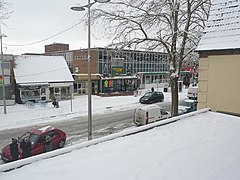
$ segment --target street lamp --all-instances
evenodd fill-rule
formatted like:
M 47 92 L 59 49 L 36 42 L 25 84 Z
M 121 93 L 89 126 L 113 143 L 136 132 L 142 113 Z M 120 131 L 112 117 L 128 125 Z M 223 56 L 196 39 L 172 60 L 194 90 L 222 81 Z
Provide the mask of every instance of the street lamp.
M 88 7 L 88 140 L 92 140 L 92 108 L 91 95 L 92 91 L 91 76 L 91 54 L 90 56 L 91 50 L 91 37 L 90 35 L 91 31 L 90 26 L 91 22 L 90 15 L 90 9 L 92 5 L 98 2 L 99 3 L 106 3 L 112 1 L 110 0 L 93 0 L 95 1 L 91 3 L 90 0 L 88 0 L 88 4 L 83 6 L 75 6 L 70 8 L 71 10 L 76 11 L 84 11 L 86 7 L 87 9 Z
M 2 37 L 8 37 L 4 34 L 2 34 L 1 27 L 0 28 L 0 36 L 1 50 L 1 67 L 2 73 L 1 71 L 2 75 L 2 87 L 3 101 L 4 110 L 4 114 L 7 114 L 6 109 L 6 99 L 5 86 L 4 71 L 3 58 L 3 54 L 2 41 Z

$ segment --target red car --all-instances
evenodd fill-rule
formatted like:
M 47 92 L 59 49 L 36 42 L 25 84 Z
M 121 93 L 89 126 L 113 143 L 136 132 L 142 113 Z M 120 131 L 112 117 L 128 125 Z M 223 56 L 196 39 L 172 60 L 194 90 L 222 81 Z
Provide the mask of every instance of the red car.
M 32 145 L 32 149 L 31 153 L 32 157 L 34 155 L 40 154 L 45 152 L 45 145 L 46 141 L 45 140 L 46 136 L 50 136 L 51 140 L 52 141 L 54 145 L 54 149 L 56 149 L 64 147 L 66 140 L 66 134 L 62 131 L 60 129 L 49 126 L 38 129 L 33 129 L 28 132 L 24 133 L 18 140 L 18 147 L 20 155 L 19 158 L 20 160 L 22 157 L 22 151 L 20 147 L 20 143 L 23 141 L 26 136 L 28 136 L 30 141 Z M 10 144 L 8 145 L 2 149 L 1 158 L 4 162 L 8 162 L 12 161 L 12 159 L 10 151 Z

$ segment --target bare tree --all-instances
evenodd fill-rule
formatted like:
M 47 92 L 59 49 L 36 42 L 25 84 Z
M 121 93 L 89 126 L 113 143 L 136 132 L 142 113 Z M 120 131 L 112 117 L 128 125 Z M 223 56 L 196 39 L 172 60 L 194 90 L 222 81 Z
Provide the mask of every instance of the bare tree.
M 3 21 L 4 19 L 8 19 L 13 11 L 13 9 L 12 4 L 8 3 L 4 0 L 0 0 L 0 21 L 3 25 L 4 24 Z
M 199 40 L 200 35 L 204 28 L 206 20 L 207 20 L 211 2 L 211 0 L 120 0 L 112 0 L 106 9 L 106 5 L 97 8 L 92 11 L 92 16 L 95 24 L 101 21 L 104 27 L 104 32 L 107 37 L 112 39 L 111 45 L 120 48 L 128 47 L 130 46 L 138 49 L 157 50 L 166 52 L 169 54 L 170 68 L 170 81 L 172 97 L 172 116 L 178 115 L 178 79 L 183 62 L 187 55 L 193 52 Z

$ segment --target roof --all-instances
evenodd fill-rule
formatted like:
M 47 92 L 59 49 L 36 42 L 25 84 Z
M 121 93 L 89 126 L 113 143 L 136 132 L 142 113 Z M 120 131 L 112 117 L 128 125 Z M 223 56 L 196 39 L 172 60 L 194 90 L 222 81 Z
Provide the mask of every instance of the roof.
M 17 84 L 34 83 L 39 83 L 60 82 L 72 82 L 74 81 L 71 74 L 66 62 L 63 56 L 37 56 L 21 55 L 23 56 L 18 56 L 15 60 L 15 66 L 14 71 L 16 82 Z
M 49 126 L 45 126 L 47 127 L 38 128 L 40 129 L 35 128 L 31 129 L 30 132 L 36 134 L 40 135 L 41 134 L 45 132 L 46 132 L 56 129 L 56 128 Z
M 148 105 L 137 108 L 135 109 L 145 110 L 158 109 L 164 109 L 164 108 L 155 104 L 150 104 L 152 105 Z
M 212 5 L 210 11 L 210 15 L 205 28 L 204 33 L 202 37 L 196 50 L 196 51 L 217 50 L 235 49 L 240 48 L 240 40 L 239 42 L 240 34 L 240 1 L 236 0 L 231 1 L 227 0 L 213 0 Z

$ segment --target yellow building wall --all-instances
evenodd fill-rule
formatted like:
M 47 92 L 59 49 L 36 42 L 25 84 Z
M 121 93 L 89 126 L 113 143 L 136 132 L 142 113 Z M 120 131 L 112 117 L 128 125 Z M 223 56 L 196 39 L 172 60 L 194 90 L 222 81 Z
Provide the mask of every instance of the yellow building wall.
M 199 89 L 198 110 L 203 108 L 208 107 L 212 109 L 212 111 L 221 111 L 240 114 L 240 55 L 219 55 L 217 56 L 210 56 L 207 58 L 201 58 L 199 64 L 199 84 L 198 91 Z

